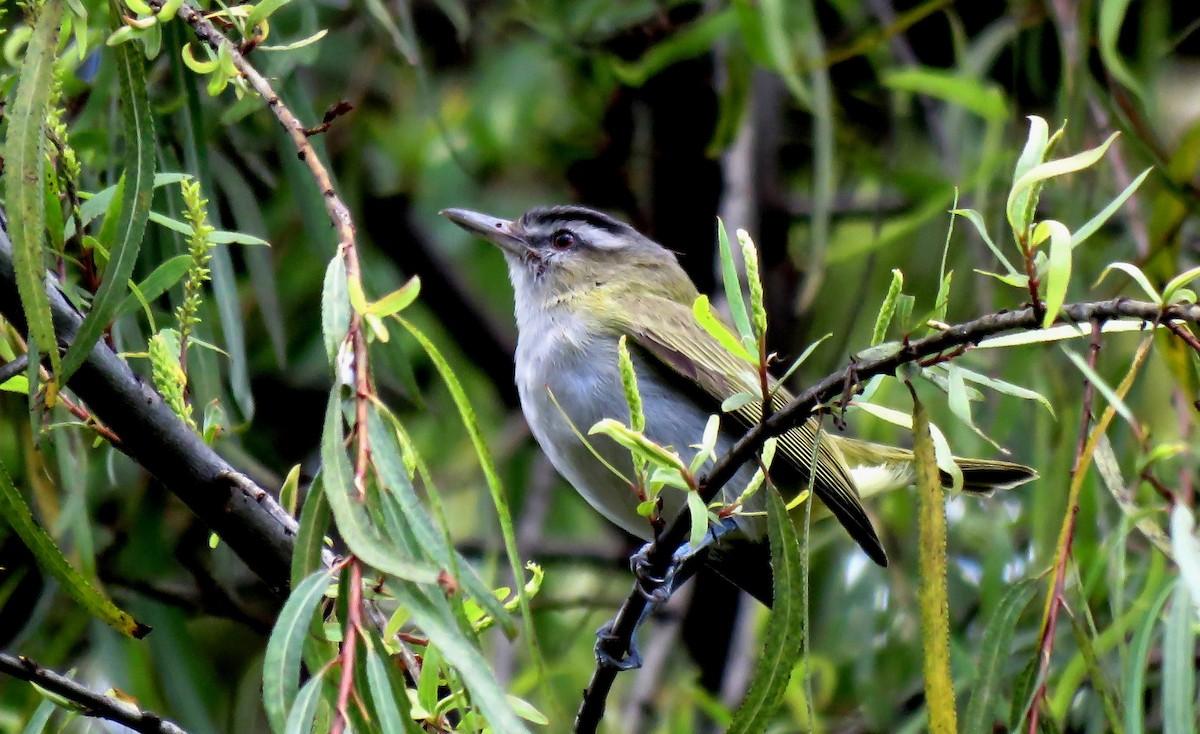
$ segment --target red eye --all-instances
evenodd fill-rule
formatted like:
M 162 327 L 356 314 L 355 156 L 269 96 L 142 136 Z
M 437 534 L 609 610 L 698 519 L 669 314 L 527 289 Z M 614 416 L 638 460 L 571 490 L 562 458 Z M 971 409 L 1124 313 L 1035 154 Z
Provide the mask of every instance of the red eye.
M 553 248 L 559 250 L 567 250 L 573 247 L 576 242 L 575 236 L 571 232 L 563 230 L 555 233 L 552 238 L 551 243 Z

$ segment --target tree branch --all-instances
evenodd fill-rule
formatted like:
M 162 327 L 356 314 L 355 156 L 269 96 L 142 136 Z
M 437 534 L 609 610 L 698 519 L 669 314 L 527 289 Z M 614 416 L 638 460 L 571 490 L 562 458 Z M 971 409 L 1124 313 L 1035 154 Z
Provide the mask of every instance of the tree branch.
M 70 378 L 68 385 L 97 417 L 122 439 L 116 447 L 152 474 L 177 496 L 249 566 L 276 594 L 286 595 L 297 523 L 268 492 L 239 473 L 179 419 L 152 387 L 142 382 L 129 366 L 101 340 L 94 346 L 83 366 Z M 0 313 L 23 332 L 28 330 L 16 287 L 7 220 L 0 209 Z M 55 280 L 48 276 L 46 280 L 56 335 L 64 348 L 73 338 L 82 318 L 60 291 Z
M 94 692 L 73 679 L 42 667 L 30 659 L 0 653 L 0 672 L 21 680 L 28 681 L 77 705 L 77 710 L 85 716 L 110 720 L 143 734 L 186 734 L 185 730 L 155 713 L 141 710 L 133 704 Z
M 698 482 L 702 500 L 708 505 L 744 463 L 752 459 L 767 438 L 780 435 L 801 424 L 820 406 L 842 395 L 848 382 L 858 384 L 878 375 L 894 375 L 900 367 L 937 355 L 974 346 L 987 337 L 1009 332 L 1039 329 L 1041 318 L 1034 307 L 1027 308 L 990 314 L 908 343 L 894 353 L 858 361 L 820 380 L 766 420 L 749 430 Z M 626 653 L 638 620 L 647 604 L 647 596 L 657 588 L 649 579 L 664 576 L 674 552 L 687 538 L 690 528 L 689 516 L 685 509 L 651 545 L 647 555 L 648 567 L 642 580 L 636 583 L 614 621 L 611 631 L 613 640 L 606 652 L 618 659 Z M 1103 301 L 1068 304 L 1060 312 L 1057 323 L 1101 325 L 1107 321 L 1119 318 L 1141 319 L 1149 325 L 1178 321 L 1197 323 L 1200 319 L 1200 305 L 1163 305 L 1120 298 Z M 598 664 L 584 693 L 575 722 L 575 732 L 594 732 L 604 714 L 606 700 L 617 673 L 616 669 Z

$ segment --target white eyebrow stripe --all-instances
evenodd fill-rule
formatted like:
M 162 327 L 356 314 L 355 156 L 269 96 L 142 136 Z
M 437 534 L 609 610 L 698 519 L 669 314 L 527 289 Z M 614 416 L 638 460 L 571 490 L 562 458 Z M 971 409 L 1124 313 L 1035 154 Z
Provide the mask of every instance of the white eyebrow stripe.
M 562 220 L 553 222 L 551 233 L 564 229 L 572 232 L 582 239 L 586 243 L 599 249 L 610 250 L 618 249 L 625 244 L 625 240 L 611 232 L 586 223 L 575 221 Z

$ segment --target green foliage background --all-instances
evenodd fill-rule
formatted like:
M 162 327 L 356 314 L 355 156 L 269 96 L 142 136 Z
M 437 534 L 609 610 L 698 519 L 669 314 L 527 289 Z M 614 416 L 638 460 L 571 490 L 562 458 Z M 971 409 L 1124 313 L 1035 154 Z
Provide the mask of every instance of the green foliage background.
M 773 348 L 789 361 L 820 336 L 833 334 L 792 378 L 797 386 L 842 367 L 849 355 L 869 346 L 879 307 L 898 268 L 917 315 L 934 308 L 949 216 L 956 205 L 974 209 L 1014 263 L 1020 261 L 1004 218 L 1005 197 L 1032 115 L 1069 122 L 1056 157 L 1099 145 L 1113 130 L 1123 133 L 1097 167 L 1048 183 L 1038 214 L 1077 229 L 1148 167 L 1155 168 L 1125 208 L 1075 252 L 1067 301 L 1146 296 L 1120 271 L 1095 284 L 1107 265 L 1134 262 L 1157 288 L 1196 263 L 1200 98 L 1197 10 L 1171 3 L 470 2 L 466 0 L 283 3 L 269 18 L 269 35 L 247 57 L 309 126 L 346 100 L 353 108 L 312 139 L 356 218 L 365 290 L 374 299 L 422 277 L 422 296 L 403 315 L 445 355 L 473 407 L 514 515 L 521 555 L 547 571 L 531 606 L 545 668 L 540 670 L 524 633 L 508 643 L 497 629 L 478 636 L 499 685 L 551 717 L 546 731 L 564 731 L 593 667 L 592 631 L 619 607 L 630 581 L 624 559 L 634 548 L 556 477 L 529 436 L 517 406 L 512 381 L 513 307 L 502 258 L 488 244 L 470 239 L 436 213 L 455 205 L 513 218 L 532 205 L 577 201 L 620 214 L 677 251 L 703 290 L 717 291 L 714 216 L 753 233 L 762 255 Z M 0 392 L 0 459 L 36 516 L 80 572 L 155 631 L 135 642 L 98 622 L 43 573 L 16 535 L 0 528 L 0 642 L 101 691 L 114 687 L 193 732 L 268 731 L 260 694 L 265 647 L 281 603 L 162 486 L 59 408 L 31 418 L 30 398 Z M 209 95 L 210 76 L 198 75 L 180 59 L 192 33 L 179 19 L 161 24 L 161 53 L 146 63 L 155 171 L 189 173 L 201 184 L 217 232 L 239 233 L 214 246 L 195 338 L 218 348 L 187 351 L 189 400 L 202 427 L 221 426 L 215 446 L 237 468 L 271 490 L 295 464 L 307 483 L 318 466 L 325 413 L 333 380 L 322 335 L 322 288 L 336 240 L 308 171 L 262 101 L 234 84 Z M 1168 497 L 1187 507 L 1193 498 L 1196 354 L 1161 335 L 1126 400 L 1138 431 L 1119 418 L 1108 431 L 1115 460 L 1099 459 L 1083 481 L 1064 599 L 1071 619 L 1059 622 L 1040 720 L 1043 731 L 1190 731 L 1195 726 L 1194 619 L 1184 593 L 1165 604 L 1177 567 L 1133 527 L 1137 520 L 1168 529 Z M 948 504 L 949 652 L 965 731 L 1025 728 L 1048 576 L 1068 504 L 1084 377 L 1054 343 L 971 353 L 963 366 L 1041 392 L 1053 408 L 989 392 L 973 407 L 975 425 L 1041 473 L 1039 481 L 995 498 L 954 497 Z M 874 568 L 835 526 L 818 525 L 810 540 L 810 655 L 790 682 L 774 731 L 920 731 L 926 727 L 918 606 L 917 506 L 904 492 L 873 503 L 892 565 Z M 665 663 L 621 676 L 608 708 L 607 731 L 687 732 L 728 722 L 760 647 L 752 635 L 767 613 L 746 598 L 734 609 L 730 589 L 704 579 L 688 608 L 681 645 L 671 646 Z M 398 415 L 438 489 L 458 549 L 491 588 L 512 585 L 495 507 L 470 435 L 438 370 L 423 347 L 393 321 L 389 341 L 371 344 L 380 399 Z M 107 3 L 67 2 L 54 102 L 81 167 L 78 188 L 95 194 L 117 183 L 130 148 L 116 50 L 104 44 L 119 22 Z M 999 271 L 977 231 L 963 219 L 955 220 L 945 267 L 954 273 L 945 321 L 952 323 L 1028 302 L 1028 296 L 974 270 Z M 148 378 L 152 374 L 142 355 L 183 298 L 182 282 L 150 301 L 154 327 L 139 306 L 120 316 L 111 342 Z M 942 394 L 925 384 L 920 395 L 957 455 L 996 455 L 996 449 L 953 414 Z M 188 237 L 153 220 L 146 226 L 132 279 L 141 283 L 159 264 L 188 253 Z M 24 3 L 5 8 L 3 90 L 9 111 L 30 38 Z M 0 730 L 20 731 L 42 699 L 27 684 L 0 678 Z M 88 265 L 61 230 L 71 213 L 50 214 L 69 294 L 86 297 Z M 1110 386 L 1129 371 L 1140 336 L 1114 334 L 1103 341 L 1097 371 Z M 906 430 L 853 412 L 848 430 L 864 439 L 910 443 Z M 176 221 L 187 211 L 176 179 L 154 188 L 151 209 Z M 680 633 L 679 618 L 654 622 L 641 634 L 648 649 Z M 980 711 L 966 711 L 980 670 L 996 670 Z M 876 399 L 909 412 L 907 391 L 892 383 Z M 24 350 L 6 323 L 1 358 Z M 303 48 L 270 51 L 327 30 Z M 118 47 L 145 52 L 147 36 Z M 88 227 L 101 240 L 108 215 Z

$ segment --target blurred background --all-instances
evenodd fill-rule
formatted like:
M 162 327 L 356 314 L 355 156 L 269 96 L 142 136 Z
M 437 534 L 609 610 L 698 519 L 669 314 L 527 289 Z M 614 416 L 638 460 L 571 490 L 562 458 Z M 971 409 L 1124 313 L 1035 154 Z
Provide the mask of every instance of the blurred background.
M 1076 253 L 1069 301 L 1138 294 L 1115 276 L 1092 286 L 1110 261 L 1134 262 L 1159 283 L 1196 264 L 1200 179 L 1200 11 L 1194 3 L 734 0 L 730 2 L 389 0 L 291 2 L 272 16 L 268 44 L 287 44 L 326 29 L 327 35 L 300 49 L 249 55 L 309 125 L 343 101 L 350 108 L 314 139 L 356 217 L 368 293 L 387 293 L 417 274 L 424 285 L 412 315 L 447 354 L 473 402 L 513 507 L 522 557 L 545 565 L 547 581 L 533 603 L 554 696 L 571 711 L 592 670 L 593 630 L 613 615 L 631 586 L 626 557 L 639 545 L 594 513 L 550 467 L 529 434 L 517 404 L 512 361 L 516 335 L 506 271 L 500 254 L 437 216 L 442 207 L 465 207 L 512 219 L 534 205 L 575 202 L 606 210 L 676 251 L 703 293 L 719 291 L 715 219 L 751 232 L 762 255 L 772 346 L 786 364 L 817 338 L 832 334 L 791 379 L 799 387 L 841 367 L 868 342 L 894 268 L 921 312 L 932 309 L 944 250 L 953 276 L 948 322 L 1024 304 L 1029 295 L 974 271 L 1000 268 L 975 228 L 947 214 L 954 206 L 979 210 L 998 247 L 1017 259 L 1003 205 L 1032 114 L 1067 128 L 1055 154 L 1072 154 L 1123 133 L 1097 167 L 1047 186 L 1040 213 L 1078 228 L 1148 167 L 1157 169 L 1101 232 Z M 52 667 L 75 668 L 97 687 L 116 686 L 196 733 L 263 730 L 258 688 L 263 648 L 277 603 L 180 503 L 112 451 L 33 453 L 26 397 L 0 394 L 0 454 L 44 522 L 113 595 L 156 629 L 144 644 L 124 640 L 70 604 L 40 576 L 15 536 L 0 541 L 0 641 Z M 301 163 L 260 100 L 210 95 L 176 62 L 186 29 L 177 24 L 163 32 L 164 55 L 149 67 L 163 172 L 207 160 L 214 225 L 264 238 L 271 247 L 221 246 L 201 334 L 229 355 L 206 353 L 192 388 L 195 406 L 219 400 L 226 429 L 217 450 L 266 487 L 277 489 L 293 464 L 313 474 L 330 379 L 320 332 L 321 282 L 337 241 Z M 1039 391 L 1053 408 L 988 391 L 973 407 L 977 426 L 1043 478 L 990 500 L 956 496 L 948 503 L 952 669 L 968 694 L 985 626 L 1008 587 L 1049 567 L 1063 516 L 1083 389 L 1082 377 L 1054 344 L 968 354 L 963 366 Z M 815 526 L 811 548 L 811 701 L 820 731 L 919 731 L 924 727 L 914 495 L 899 492 L 870 507 L 892 565 L 876 568 L 836 526 Z M 702 574 L 641 632 L 646 668 L 620 676 L 605 723 L 612 732 L 688 732 L 725 720 L 745 691 L 766 610 L 716 577 Z M 400 334 L 372 349 L 382 396 L 407 425 L 438 481 L 459 547 L 498 585 L 508 582 L 488 489 L 447 392 L 419 346 Z M 1162 348 L 1127 399 L 1155 444 L 1183 447 L 1168 461 L 1144 470 L 1149 448 L 1119 424 L 1109 433 L 1130 498 L 1162 525 L 1164 504 L 1153 484 L 1191 490 L 1194 374 L 1189 354 Z M 1074 549 L 1080 580 L 1072 601 L 1118 638 L 1158 559 L 1093 473 L 1084 484 Z M 89 192 L 107 185 L 102 163 L 111 155 L 114 75 L 102 34 L 62 91 L 75 147 L 98 175 Z M 523 648 L 495 636 L 486 651 L 503 681 L 547 710 Z M 921 395 L 958 455 L 1003 455 L 951 413 L 942 394 L 926 384 Z M 1041 604 L 1034 602 L 1014 630 L 1005 678 L 1014 687 L 1037 652 Z M 1106 731 L 1101 701 L 1089 683 L 1068 694 L 1062 723 L 1067 731 Z M 0 678 L 0 729 L 16 731 L 37 701 L 23 684 Z M 1098 371 L 1115 384 L 1125 375 L 1138 336 L 1106 339 Z M 859 412 L 848 416 L 852 436 L 907 443 L 906 432 Z M 151 226 L 139 277 L 178 248 L 173 232 Z M 796 675 L 778 731 L 807 729 L 803 676 Z M 1054 651 L 1054 681 L 1082 654 L 1067 624 Z M 118 344 L 137 352 L 146 328 L 129 317 L 113 331 Z M 9 12 L 5 72 L 18 68 L 20 13 Z M 1126 642 L 1097 650 L 1113 682 L 1122 674 Z M 1145 730 L 1161 725 L 1159 699 L 1147 682 Z M 908 411 L 907 393 L 894 383 L 879 401 Z M 55 448 L 87 440 L 75 431 L 53 431 L 46 440 Z M 161 191 L 155 209 L 174 206 Z

